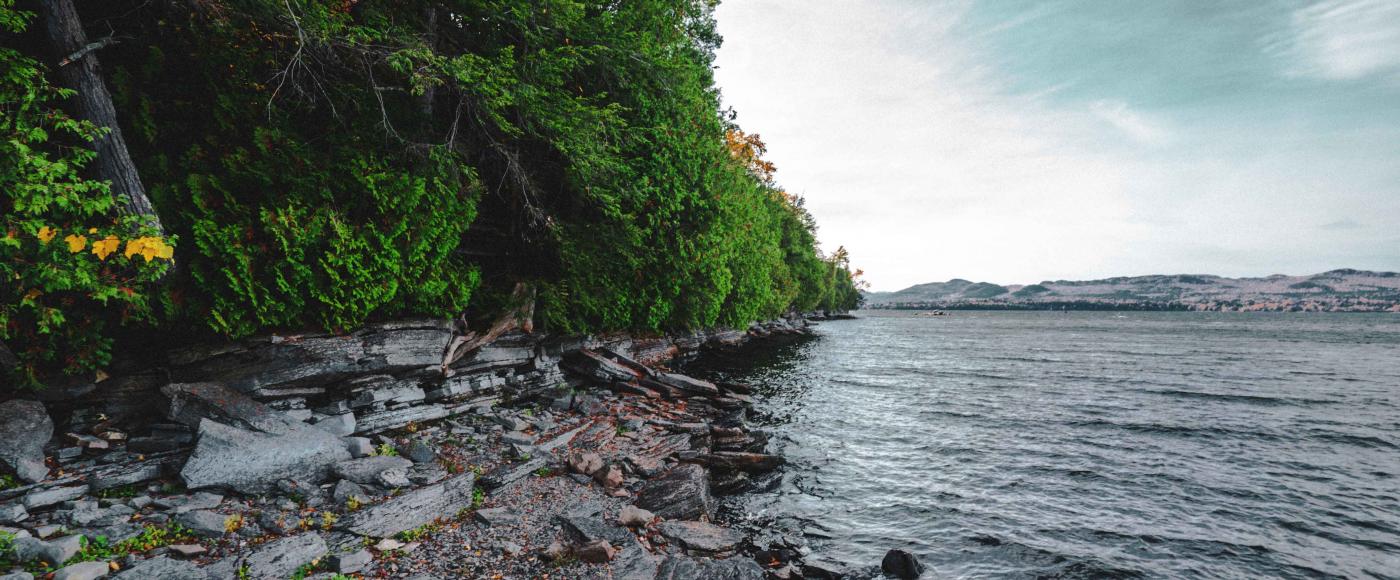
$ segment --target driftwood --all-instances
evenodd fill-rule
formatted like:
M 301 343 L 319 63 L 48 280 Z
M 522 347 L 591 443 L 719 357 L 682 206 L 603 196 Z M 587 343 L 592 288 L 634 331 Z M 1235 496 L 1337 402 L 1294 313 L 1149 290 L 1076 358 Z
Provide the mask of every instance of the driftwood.
M 510 307 L 484 332 L 472 331 L 466 328 L 465 322 L 460 322 L 461 330 L 449 343 L 445 349 L 441 372 L 447 374 L 451 365 L 464 357 L 508 332 L 519 329 L 527 333 L 533 332 L 533 314 L 535 302 L 535 292 L 534 287 L 524 283 L 517 283 L 512 293 Z

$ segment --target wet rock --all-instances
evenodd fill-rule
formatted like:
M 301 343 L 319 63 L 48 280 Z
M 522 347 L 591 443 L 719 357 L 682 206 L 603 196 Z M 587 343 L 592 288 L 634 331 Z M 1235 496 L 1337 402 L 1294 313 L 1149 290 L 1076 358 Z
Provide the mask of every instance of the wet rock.
M 618 520 L 622 525 L 630 527 L 643 527 L 650 523 L 655 517 L 652 512 L 639 508 L 634 505 L 629 505 L 622 508 L 618 517 Z
M 711 382 L 676 373 L 661 373 L 656 376 L 655 380 L 664 384 L 681 390 L 691 394 L 710 397 L 719 396 L 720 392 L 717 386 Z
M 180 474 L 190 489 L 217 487 L 224 488 L 246 495 L 254 495 L 270 491 L 278 480 L 286 478 L 316 482 L 325 481 L 332 465 L 350 459 L 349 453 L 338 438 L 324 431 L 303 424 L 278 434 L 251 431 L 205 419 L 200 425 L 198 444 Z
M 451 517 L 471 505 L 475 479 L 469 472 L 440 483 L 410 491 L 375 505 L 366 507 L 341 519 L 338 528 L 358 535 L 372 537 L 386 537 L 421 526 L 438 518 Z
M 115 575 L 114 580 L 213 580 L 206 573 L 191 562 L 175 560 L 165 556 L 159 556 L 140 562 Z
M 76 487 L 58 487 L 47 489 L 33 489 L 23 497 L 22 502 L 27 509 L 32 511 L 41 508 L 58 504 L 67 501 L 75 500 L 86 495 L 87 491 L 86 485 Z
M 759 453 L 717 451 L 713 453 L 699 455 L 696 461 L 718 469 L 733 471 L 742 471 L 752 473 L 762 473 L 774 470 L 785 463 L 784 457 Z
M 396 471 L 388 478 L 397 484 L 402 479 L 401 485 L 389 485 L 389 487 L 400 487 L 407 484 L 406 471 L 413 463 L 409 460 L 402 457 L 390 456 L 371 456 L 363 458 L 344 461 L 335 464 L 332 469 L 333 473 L 339 477 L 359 484 L 380 485 L 386 485 L 383 476 L 385 472 Z
M 176 521 L 197 534 L 208 537 L 220 537 L 227 532 L 228 516 L 216 512 L 200 510 L 183 513 L 177 516 Z
M 691 580 L 696 579 L 717 580 L 763 580 L 764 571 L 752 560 L 745 558 L 735 558 L 720 560 L 671 555 L 660 563 L 654 580 Z
M 346 554 L 336 554 L 329 557 L 329 565 L 331 570 L 339 574 L 349 574 L 361 571 L 373 561 L 373 555 L 367 550 L 361 549 L 354 552 Z
M 329 551 L 323 538 L 318 533 L 312 532 L 305 534 L 284 538 L 263 545 L 244 558 L 242 564 L 247 568 L 247 576 L 251 579 L 273 579 L 280 580 L 290 577 L 297 569 L 322 557 Z
M 713 506 L 713 500 L 710 494 L 707 474 L 702 466 L 691 464 L 682 464 L 647 482 L 638 493 L 636 505 L 664 518 L 671 519 L 696 519 L 709 514 Z
M 43 447 L 52 438 L 54 426 L 42 403 L 35 401 L 11 400 L 0 404 L 0 466 L 12 472 L 22 481 L 34 483 L 44 480 L 48 475 L 49 469 L 44 463 Z
M 607 540 L 599 540 L 589 542 L 580 546 L 575 549 L 575 554 L 581 561 L 591 563 L 603 563 L 611 560 L 617 551 Z
M 912 553 L 898 549 L 892 549 L 887 552 L 881 563 L 881 570 L 885 575 L 906 580 L 911 580 L 920 577 L 924 571 L 924 567 Z
M 52 580 L 95 580 L 106 577 L 110 570 L 109 565 L 105 562 L 97 561 L 79 563 L 64 567 L 54 573 Z
M 502 465 L 483 475 L 481 479 L 482 486 L 488 490 L 495 490 L 506 487 L 532 474 L 540 469 L 548 466 L 548 460 L 544 458 L 534 458 L 525 462 Z
M 660 524 L 657 528 L 661 534 L 691 552 L 707 555 L 725 554 L 733 551 L 744 539 L 744 535 L 740 532 L 705 522 L 693 521 L 667 521 Z

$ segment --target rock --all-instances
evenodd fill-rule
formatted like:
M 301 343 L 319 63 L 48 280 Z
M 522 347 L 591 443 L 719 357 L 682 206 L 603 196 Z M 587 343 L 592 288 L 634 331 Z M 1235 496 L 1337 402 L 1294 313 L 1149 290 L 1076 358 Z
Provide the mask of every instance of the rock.
M 35 401 L 11 400 L 0 404 L 0 465 L 14 473 L 21 481 L 35 484 L 48 476 L 49 470 L 45 463 L 43 447 L 53 436 L 54 426 L 42 403 Z
M 158 556 L 138 563 L 117 574 L 114 580 L 216 580 L 209 577 L 204 570 L 199 569 L 194 563 L 190 562 L 175 560 L 165 556 Z
M 594 473 L 594 480 L 606 489 L 617 489 L 623 484 L 623 475 L 622 471 L 617 464 L 611 464 L 604 468 Z
M 28 519 L 29 515 L 27 510 L 22 503 L 7 503 L 0 506 L 0 524 L 15 524 Z
M 604 463 L 601 457 L 595 453 L 584 453 L 571 457 L 568 462 L 570 469 L 576 473 L 587 475 L 591 475 L 604 468 Z
M 544 557 L 551 561 L 558 561 L 567 557 L 570 553 L 568 549 L 561 543 L 557 541 L 553 541 L 543 553 Z
M 34 580 L 34 576 L 27 572 L 19 571 L 0 575 L 0 580 Z
M 518 432 L 529 428 L 530 426 L 528 422 L 518 417 L 501 413 L 490 415 L 490 420 L 500 425 L 508 431 Z
M 225 498 L 221 495 L 202 491 L 172 502 L 170 497 L 154 501 L 157 506 L 169 506 L 170 511 L 176 514 L 180 514 L 196 510 L 207 510 L 219 507 Z
M 436 463 L 425 463 L 414 465 L 408 469 L 407 477 L 413 486 L 421 486 L 433 484 L 446 479 L 449 475 L 445 467 Z
M 58 487 L 46 489 L 35 489 L 30 491 L 23 497 L 22 502 L 25 507 L 31 511 L 41 508 L 80 498 L 87 494 L 87 486 L 79 486 L 77 487 Z
M 386 537 L 427 524 L 439 518 L 451 517 L 471 505 L 475 479 L 472 474 L 466 473 L 440 483 L 410 491 L 375 505 L 366 507 L 341 519 L 338 528 L 361 536 L 374 537 Z
M 414 463 L 422 464 L 435 462 L 438 457 L 437 452 L 431 447 L 421 440 L 415 438 L 399 449 L 401 455 Z
M 190 489 L 221 487 L 246 495 L 254 495 L 272 490 L 279 479 L 287 478 L 315 482 L 325 481 L 332 465 L 350 459 L 350 455 L 339 438 L 319 429 L 302 424 L 277 434 L 255 432 L 205 419 L 200 425 L 198 444 L 180 474 Z
M 59 566 L 71 559 L 81 551 L 84 539 L 82 535 L 76 534 L 41 543 L 37 553 L 38 559 L 55 566 Z
M 356 420 L 353 413 L 346 412 L 337 414 L 316 416 L 313 417 L 312 425 L 318 428 L 338 436 L 347 436 L 353 434 L 356 429 Z
M 747 558 L 735 558 L 720 560 L 671 555 L 660 563 L 654 580 L 690 580 L 694 579 L 719 580 L 763 580 L 764 573 L 757 563 Z
M 389 471 L 397 471 L 397 475 L 390 478 L 396 481 L 403 478 L 403 483 L 396 485 L 387 485 L 391 487 L 401 487 L 407 485 L 406 476 L 406 470 L 414 464 L 408 459 L 395 456 L 371 456 L 363 458 L 339 462 L 333 466 L 332 470 L 335 475 L 358 484 L 384 485 L 381 475 Z
M 263 528 L 279 535 L 288 535 L 295 532 L 299 529 L 299 518 L 294 514 L 269 510 L 264 510 L 258 518 L 258 524 Z
M 35 538 L 24 536 L 26 537 L 17 537 L 12 540 L 10 549 L 14 560 L 18 562 L 30 562 L 42 559 L 41 555 L 48 544 Z
M 368 551 L 363 548 L 354 552 L 346 554 L 335 554 L 329 557 L 329 565 L 331 570 L 339 574 L 348 574 L 361 571 L 373 561 L 373 555 Z
M 349 452 L 353 458 L 360 458 L 372 456 L 374 453 L 374 448 L 369 438 L 361 437 L 345 437 L 343 439 Z
M 352 499 L 361 504 L 368 503 L 368 495 L 361 486 L 348 480 L 340 480 L 335 486 L 332 493 L 333 501 L 340 506 L 346 506 Z
M 60 569 L 53 575 L 52 580 L 95 580 L 106 577 L 110 570 L 109 566 L 106 562 L 98 561 L 93 561 L 74 564 Z
M 248 579 L 270 579 L 283 580 L 295 573 L 299 568 L 320 558 L 328 552 L 328 548 L 323 538 L 318 533 L 313 532 L 272 541 L 257 548 L 242 561 L 242 565 L 246 567 Z
M 651 512 L 640 508 L 634 505 L 629 505 L 622 508 L 619 515 L 618 520 L 622 525 L 629 527 L 644 527 L 650 523 L 656 516 Z
M 905 580 L 911 580 L 920 577 L 924 571 L 924 567 L 912 553 L 898 549 L 890 549 L 881 561 L 881 570 L 886 575 Z
M 173 544 L 168 547 L 171 553 L 179 557 L 187 559 L 205 554 L 207 551 L 203 546 L 196 544 Z
M 688 551 L 706 555 L 726 554 L 733 551 L 744 539 L 744 535 L 737 531 L 705 522 L 693 521 L 667 521 L 659 524 L 658 529 L 662 535 L 680 545 Z
M 504 555 L 511 556 L 517 556 L 525 550 L 520 545 L 513 542 L 506 541 L 498 544 L 499 548 Z
M 582 349 L 567 356 L 560 366 L 568 370 L 600 382 L 609 383 L 616 381 L 625 382 L 635 380 L 639 377 L 639 373 L 618 362 L 614 361 L 588 349 Z
M 200 535 L 208 537 L 222 537 L 228 530 L 229 516 L 215 512 L 202 510 L 197 510 L 180 514 L 175 518 L 177 522 Z
M 34 535 L 42 539 L 51 537 L 65 529 L 60 525 L 51 524 L 34 527 Z
M 608 541 L 599 539 L 582 545 L 575 549 L 575 553 L 581 561 L 591 563 L 602 563 L 610 561 L 613 558 L 617 551 Z
M 531 445 L 536 441 L 537 437 L 518 431 L 509 431 L 501 435 L 501 441 L 506 444 L 519 445 Z
M 555 517 L 574 542 L 581 544 L 592 542 L 598 540 L 606 540 L 613 544 L 624 545 L 633 538 L 631 532 L 625 528 L 605 521 L 602 516 L 602 505 L 586 505 Z
M 476 510 L 474 517 L 476 520 L 489 527 L 493 527 L 516 524 L 521 522 L 521 517 L 513 511 L 507 508 L 488 508 Z
M 656 577 L 661 559 L 651 554 L 636 541 L 631 541 L 623 548 L 616 555 L 611 566 L 613 580 L 652 580 Z
M 676 373 L 659 373 L 654 379 L 666 385 L 688 392 L 692 394 L 712 397 L 720 394 L 717 386 L 711 382 Z
M 501 465 L 481 477 L 481 485 L 488 490 L 496 490 L 510 485 L 526 477 L 540 469 L 548 466 L 548 460 L 542 457 L 532 459 L 526 462 Z
M 784 464 L 786 460 L 779 456 L 757 453 L 718 451 L 712 453 L 699 455 L 696 460 L 702 463 L 718 469 L 734 471 L 743 471 L 751 473 L 761 473 L 771 471 Z
M 696 519 L 709 514 L 713 506 L 713 500 L 710 494 L 707 475 L 702 466 L 691 464 L 682 464 L 647 482 L 638 493 L 636 505 L 661 517 L 669 519 Z

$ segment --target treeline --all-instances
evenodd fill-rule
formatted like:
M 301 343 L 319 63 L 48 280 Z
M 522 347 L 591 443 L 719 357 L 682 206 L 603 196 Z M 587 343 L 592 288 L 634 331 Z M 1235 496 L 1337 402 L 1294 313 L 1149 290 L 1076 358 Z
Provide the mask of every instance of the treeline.
M 86 373 L 107 365 L 115 341 L 215 333 L 235 338 L 269 330 L 348 330 L 373 320 L 405 315 L 464 316 L 473 329 L 515 316 L 512 324 L 564 333 L 622 330 L 665 331 L 747 323 L 792 311 L 854 309 L 861 299 L 844 251 L 825 257 L 817 249 L 814 223 L 800 201 L 777 187 L 757 136 L 744 133 L 722 107 L 711 69 L 717 45 L 712 0 L 646 0 L 594 3 L 559 0 L 362 1 L 260 0 L 109 0 L 98 2 L 0 0 L 1 205 L 4 211 L 0 269 L 0 361 L 12 379 L 31 385 L 56 372 Z

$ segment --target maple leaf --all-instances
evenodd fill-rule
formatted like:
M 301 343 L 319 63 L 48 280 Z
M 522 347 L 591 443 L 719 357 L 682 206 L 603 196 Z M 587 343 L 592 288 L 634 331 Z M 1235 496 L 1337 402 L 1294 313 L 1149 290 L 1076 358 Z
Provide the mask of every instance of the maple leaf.
M 82 251 L 86 246 L 87 242 L 87 238 L 84 236 L 74 234 L 70 234 L 63 239 L 68 245 L 69 253 L 76 253 Z
M 105 260 L 107 256 L 116 251 L 122 241 L 113 235 L 108 235 L 105 239 L 93 242 L 92 249 L 92 253 L 98 256 L 100 260 Z
M 56 236 L 57 231 L 48 226 L 44 226 L 37 232 L 37 236 L 40 240 L 42 242 L 46 244 Z

